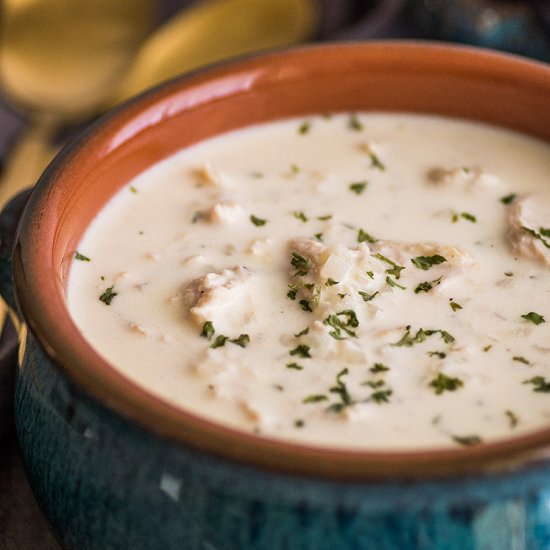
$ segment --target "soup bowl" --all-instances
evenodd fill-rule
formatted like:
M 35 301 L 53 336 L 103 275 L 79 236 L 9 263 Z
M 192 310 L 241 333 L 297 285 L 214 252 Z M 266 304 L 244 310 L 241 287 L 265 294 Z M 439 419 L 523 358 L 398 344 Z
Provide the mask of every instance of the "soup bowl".
M 178 150 L 212 136 L 260 122 L 326 112 L 381 111 L 436 114 L 489 123 L 550 140 L 550 68 L 535 62 L 475 49 L 438 44 L 381 42 L 307 47 L 240 60 L 173 80 L 109 113 L 55 158 L 29 197 L 19 223 L 12 253 L 9 227 L 22 201 L 17 199 L 3 212 L 0 280 L 4 297 L 18 313 L 21 324 L 21 345 L 16 380 L 16 426 L 30 485 L 60 541 L 69 548 L 289 549 L 548 548 L 550 544 L 550 427 L 473 447 L 401 451 L 332 449 L 281 441 L 228 428 L 166 403 L 122 376 L 87 343 L 72 320 L 66 305 L 66 283 L 74 250 L 85 229 L 105 203 L 134 176 Z

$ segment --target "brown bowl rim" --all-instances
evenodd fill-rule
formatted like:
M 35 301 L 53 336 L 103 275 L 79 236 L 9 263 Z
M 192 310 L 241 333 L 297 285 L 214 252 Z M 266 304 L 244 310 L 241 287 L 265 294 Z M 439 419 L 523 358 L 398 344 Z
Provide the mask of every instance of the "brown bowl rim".
M 231 74 L 274 70 L 282 65 L 297 67 L 306 59 L 319 61 L 324 55 L 341 56 L 381 55 L 402 65 L 407 60 L 415 60 L 414 70 L 446 71 L 451 70 L 467 72 L 473 78 L 491 78 L 514 81 L 539 88 L 550 96 L 550 68 L 544 64 L 514 56 L 466 46 L 410 41 L 379 41 L 366 43 L 311 45 L 232 61 L 173 80 L 143 94 L 109 113 L 68 147 L 53 161 L 36 186 L 19 225 L 13 256 L 15 290 L 23 318 L 47 354 L 73 383 L 82 388 L 95 400 L 150 432 L 205 453 L 258 468 L 289 474 L 339 480 L 384 480 L 402 478 L 426 479 L 470 473 L 506 471 L 542 459 L 550 449 L 550 427 L 473 447 L 402 451 L 376 451 L 349 449 L 334 449 L 288 442 L 238 431 L 219 425 L 175 407 L 150 394 L 120 374 L 95 352 L 79 333 L 65 306 L 63 286 L 52 252 L 56 235 L 56 214 L 63 211 L 63 191 L 58 181 L 78 172 L 77 164 L 91 151 L 98 154 L 144 112 L 160 105 L 170 97 Z M 140 132 L 143 121 L 132 127 L 132 132 Z

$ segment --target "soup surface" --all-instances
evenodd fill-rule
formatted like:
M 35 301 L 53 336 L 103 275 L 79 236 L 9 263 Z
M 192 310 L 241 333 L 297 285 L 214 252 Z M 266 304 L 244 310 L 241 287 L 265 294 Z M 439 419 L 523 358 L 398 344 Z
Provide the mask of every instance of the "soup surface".
M 396 449 L 473 445 L 546 426 L 550 423 L 550 316 L 550 156 L 549 145 L 512 132 L 472 123 L 428 116 L 376 113 L 360 113 L 308 117 L 243 129 L 197 144 L 150 168 L 120 191 L 95 219 L 76 249 L 68 287 L 68 303 L 75 321 L 91 344 L 123 375 L 170 403 L 231 427 L 272 437 L 325 446 Z

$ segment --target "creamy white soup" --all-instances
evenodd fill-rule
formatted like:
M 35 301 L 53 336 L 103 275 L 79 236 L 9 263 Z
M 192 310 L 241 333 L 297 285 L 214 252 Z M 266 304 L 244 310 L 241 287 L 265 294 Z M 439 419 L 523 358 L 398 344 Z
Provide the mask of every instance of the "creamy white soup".
M 474 123 L 429 116 L 375 113 L 356 113 L 306 117 L 247 128 L 199 143 L 150 168 L 123 188 L 97 216 L 76 249 L 67 292 L 70 311 L 86 339 L 115 367 L 132 381 L 174 405 L 222 424 L 265 436 L 324 446 L 401 450 L 439 446 L 471 446 L 550 425 L 550 145 L 519 134 Z

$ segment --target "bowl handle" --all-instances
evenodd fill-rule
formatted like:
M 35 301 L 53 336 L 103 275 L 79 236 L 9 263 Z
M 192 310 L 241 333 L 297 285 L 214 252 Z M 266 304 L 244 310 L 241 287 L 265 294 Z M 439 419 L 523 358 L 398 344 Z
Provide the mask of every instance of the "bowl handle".
M 12 253 L 18 224 L 32 189 L 26 189 L 18 194 L 8 202 L 0 213 L 0 294 L 6 304 L 14 313 L 17 311 L 12 272 Z

